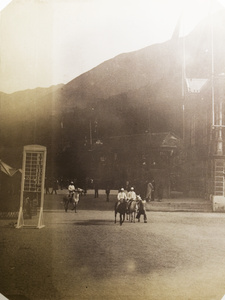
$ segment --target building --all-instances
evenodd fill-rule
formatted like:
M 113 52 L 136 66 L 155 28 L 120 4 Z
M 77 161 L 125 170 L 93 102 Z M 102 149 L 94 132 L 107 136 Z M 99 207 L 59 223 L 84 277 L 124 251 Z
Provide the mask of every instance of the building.
M 185 99 L 184 128 L 184 144 L 186 151 L 186 161 L 184 168 L 188 185 L 189 195 L 203 197 L 213 200 L 213 206 L 214 210 L 225 210 L 225 197 L 224 172 L 225 164 L 224 147 L 225 105 L 224 107 L 225 97 L 224 91 L 225 79 L 224 73 L 213 78 L 213 80 L 202 80 L 202 84 L 195 91 L 188 89 Z M 186 88 L 190 88 L 188 84 Z
M 182 140 L 172 132 L 156 133 L 151 133 L 147 132 L 142 134 L 109 137 L 102 142 L 98 141 L 92 145 L 92 149 L 86 152 L 82 150 L 83 155 L 87 155 L 84 161 L 87 161 L 86 172 L 88 176 L 98 181 L 101 188 L 104 188 L 108 185 L 115 189 L 125 187 L 127 181 L 137 189 L 135 190 L 144 197 L 145 193 L 146 181 L 154 179 L 157 185 L 160 181 L 164 187 L 164 195 L 170 198 L 171 190 L 183 188 L 178 183 L 181 179 L 181 171 L 180 167 L 183 162 L 181 157 L 183 152 Z

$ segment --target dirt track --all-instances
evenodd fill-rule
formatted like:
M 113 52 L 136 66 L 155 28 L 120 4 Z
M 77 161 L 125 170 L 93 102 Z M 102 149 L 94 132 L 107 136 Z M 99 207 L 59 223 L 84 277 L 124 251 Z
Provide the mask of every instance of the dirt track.
M 225 214 L 197 213 L 165 213 L 147 212 L 148 224 L 138 223 L 133 224 L 126 222 L 122 225 L 114 224 L 112 211 L 84 211 L 72 212 L 45 213 L 44 218 L 46 227 L 41 229 L 18 229 L 10 228 L 8 220 L 0 220 L 0 269 L 0 292 L 10 299 L 20 299 L 43 300 L 56 299 L 60 300 L 89 299 L 163 299 L 220 300 L 225 293 L 225 262 L 224 258 L 225 246 Z M 28 298 L 19 298 L 15 295 L 22 295 Z

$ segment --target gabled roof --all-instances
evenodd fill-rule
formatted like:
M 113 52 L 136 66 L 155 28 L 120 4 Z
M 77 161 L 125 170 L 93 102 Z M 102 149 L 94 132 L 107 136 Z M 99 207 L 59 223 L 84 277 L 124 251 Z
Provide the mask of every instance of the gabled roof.
M 176 136 L 176 135 L 171 132 L 167 132 L 163 133 L 156 133 L 151 134 L 151 140 L 153 145 L 157 147 L 177 147 L 180 142 L 180 138 Z
M 193 93 L 200 93 L 201 90 L 208 80 L 209 79 L 199 78 L 186 78 L 186 81 L 188 92 Z

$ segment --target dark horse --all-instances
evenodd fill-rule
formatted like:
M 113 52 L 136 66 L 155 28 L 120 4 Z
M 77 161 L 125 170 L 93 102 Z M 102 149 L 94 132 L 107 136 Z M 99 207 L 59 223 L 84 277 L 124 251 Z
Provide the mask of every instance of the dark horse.
M 125 219 L 126 207 L 126 203 L 124 199 L 123 201 L 119 201 L 115 203 L 115 224 L 116 222 L 116 217 L 118 212 L 120 215 L 120 224 L 121 226 Z
M 77 209 L 77 205 L 79 201 L 79 194 L 80 193 L 76 192 L 72 194 L 67 196 L 64 196 L 63 200 L 65 211 L 66 212 L 67 212 L 69 204 L 71 203 L 73 206 L 72 210 L 74 210 L 76 214 L 77 210 L 75 209 Z

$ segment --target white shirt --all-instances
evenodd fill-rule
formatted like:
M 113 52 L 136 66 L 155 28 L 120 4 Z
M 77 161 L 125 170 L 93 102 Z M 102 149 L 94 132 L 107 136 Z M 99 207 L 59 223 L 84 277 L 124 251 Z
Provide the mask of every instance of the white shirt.
M 70 186 L 69 184 L 68 191 L 71 192 L 75 191 L 75 186 L 71 184 Z
M 129 191 L 127 197 L 129 200 L 136 200 L 136 193 L 133 191 Z
M 117 198 L 119 200 L 125 199 L 126 201 L 127 197 L 126 194 L 123 190 L 122 192 L 119 192 Z

